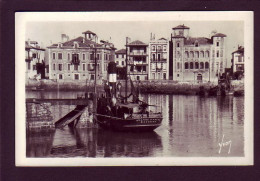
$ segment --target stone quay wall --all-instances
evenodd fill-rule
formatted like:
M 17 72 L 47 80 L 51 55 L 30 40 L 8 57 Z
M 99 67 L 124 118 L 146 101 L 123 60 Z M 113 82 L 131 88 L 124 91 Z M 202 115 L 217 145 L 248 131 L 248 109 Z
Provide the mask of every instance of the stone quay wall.
M 49 103 L 43 103 L 39 104 L 33 103 L 26 103 L 26 126 L 27 130 L 32 130 L 39 131 L 49 129 L 55 129 L 55 126 L 53 122 L 53 118 L 50 109 L 51 104 Z
M 141 92 L 144 93 L 173 94 L 192 95 L 197 94 L 201 86 L 207 89 L 217 86 L 217 82 L 200 82 L 202 83 L 194 82 L 179 82 L 171 80 L 147 80 L 143 81 L 133 81 L 136 88 L 139 87 Z M 88 83 L 85 81 L 55 81 L 45 79 L 47 80 L 41 80 L 37 81 L 35 80 L 31 80 L 27 81 L 26 85 L 26 89 L 30 90 L 37 89 L 61 91 L 73 91 L 73 90 L 90 92 L 94 90 L 94 81 Z M 235 91 L 244 91 L 244 81 L 231 81 Z M 97 84 L 97 91 L 100 92 L 104 91 L 103 86 L 100 80 Z M 124 92 L 125 90 L 125 80 L 119 80 L 122 86 L 121 91 Z M 131 89 L 131 85 L 132 84 L 128 83 L 128 91 L 132 90 Z

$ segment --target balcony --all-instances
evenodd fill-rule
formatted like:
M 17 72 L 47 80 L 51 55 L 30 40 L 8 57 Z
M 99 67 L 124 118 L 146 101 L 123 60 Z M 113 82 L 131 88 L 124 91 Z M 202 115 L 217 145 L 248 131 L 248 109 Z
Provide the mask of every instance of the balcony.
M 167 59 L 162 59 L 158 60 L 154 59 L 150 59 L 151 62 L 166 63 L 167 61 Z
M 25 60 L 25 62 L 28 62 L 32 61 L 33 58 L 31 57 L 26 57 Z
M 136 51 L 134 52 L 130 52 L 129 55 L 134 56 L 147 56 L 147 54 L 148 53 L 144 52 L 139 51 L 141 52 Z

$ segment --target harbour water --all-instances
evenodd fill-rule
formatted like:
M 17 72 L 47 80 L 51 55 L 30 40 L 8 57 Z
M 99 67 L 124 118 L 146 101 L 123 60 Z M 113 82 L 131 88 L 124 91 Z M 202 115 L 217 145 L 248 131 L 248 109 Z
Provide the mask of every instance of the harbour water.
M 162 125 L 153 132 L 145 133 L 127 133 L 107 131 L 95 128 L 73 129 L 67 127 L 48 132 L 27 132 L 26 141 L 26 153 L 27 157 L 239 157 L 244 156 L 244 97 L 207 97 L 174 95 L 163 95 L 147 94 L 140 97 L 151 105 L 150 109 L 162 110 L 164 119 L 163 117 Z M 26 91 L 27 98 L 75 98 L 80 94 L 85 94 L 82 92 L 57 92 L 35 91 Z M 72 105 L 56 105 L 51 107 L 53 114 L 54 122 L 76 107 Z

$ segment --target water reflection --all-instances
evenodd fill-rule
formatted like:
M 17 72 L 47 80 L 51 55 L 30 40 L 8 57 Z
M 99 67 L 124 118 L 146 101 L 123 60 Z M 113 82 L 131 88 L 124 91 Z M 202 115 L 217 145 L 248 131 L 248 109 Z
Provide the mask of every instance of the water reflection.
M 42 134 L 27 134 L 27 157 L 73 157 L 77 156 L 90 157 L 129 157 L 172 156 L 240 156 L 244 155 L 244 97 L 206 97 L 173 95 L 142 95 L 141 99 L 148 102 L 151 106 L 150 109 L 155 110 L 162 110 L 164 118 L 161 126 L 151 133 L 117 133 L 95 129 L 71 129 L 67 127 L 62 130 L 58 129 L 54 133 Z M 69 105 L 54 105 L 51 109 L 56 121 L 75 107 Z M 228 154 L 228 148 L 223 148 L 219 155 L 219 145 L 224 134 L 225 141 L 232 140 L 232 146 L 230 154 Z M 70 95 L 72 99 L 77 93 L 72 92 L 63 94 L 49 93 L 53 95 L 45 95 L 45 97 L 56 98 Z M 30 96 L 36 96 L 32 94 L 27 94 Z

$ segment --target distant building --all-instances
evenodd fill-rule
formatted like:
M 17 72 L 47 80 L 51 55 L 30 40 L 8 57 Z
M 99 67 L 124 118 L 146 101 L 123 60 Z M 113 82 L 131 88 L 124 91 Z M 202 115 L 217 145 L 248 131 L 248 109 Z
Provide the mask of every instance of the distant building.
M 225 71 L 226 66 L 225 45 L 225 41 L 226 35 L 220 33 L 216 33 L 211 36 L 211 38 L 201 37 L 189 37 L 189 27 L 183 25 L 179 25 L 179 26 L 172 28 L 173 32 L 171 36 L 170 51 L 169 76 L 170 79 L 178 81 L 192 81 L 196 82 L 209 81 L 217 81 L 218 77 Z
M 98 44 L 98 38 L 96 34 L 90 31 L 87 31 L 82 33 L 85 37 L 81 37 L 81 36 L 71 40 L 68 40 L 68 36 L 62 34 L 62 42 L 52 45 L 48 47 L 49 71 L 49 79 L 60 80 L 95 80 L 95 55 L 97 62 L 97 80 L 107 80 L 107 68 L 109 61 L 114 61 L 114 57 L 115 49 L 113 44 L 109 42 L 101 40 Z
M 156 79 L 157 80 L 162 80 L 169 79 L 169 42 L 167 39 L 163 38 L 156 40 L 151 36 L 151 39 L 149 43 L 149 79 L 152 80 Z
M 125 65 L 126 53 L 126 49 L 121 49 L 115 52 L 115 61 L 117 65 L 117 67 L 125 67 L 126 63 Z
M 39 46 L 37 41 L 26 41 L 25 44 L 25 53 L 26 71 L 25 76 L 26 74 L 26 79 L 38 79 L 45 78 L 45 62 L 44 55 L 45 49 L 44 49 Z
M 127 45 L 128 49 L 128 71 L 130 76 L 132 80 L 148 80 L 148 57 L 148 45 L 138 40 L 132 42 Z
M 232 53 L 232 58 L 231 63 L 232 73 L 234 74 L 235 72 L 239 72 L 243 73 L 244 71 L 244 47 L 242 46 L 238 46 L 238 49 Z

